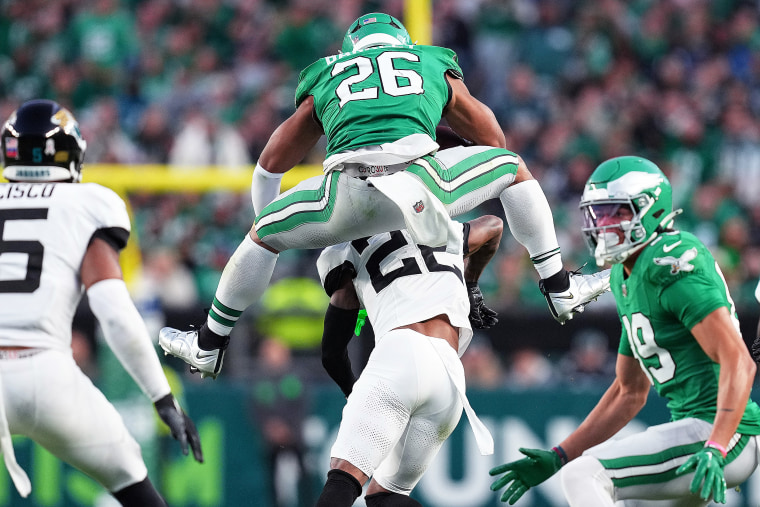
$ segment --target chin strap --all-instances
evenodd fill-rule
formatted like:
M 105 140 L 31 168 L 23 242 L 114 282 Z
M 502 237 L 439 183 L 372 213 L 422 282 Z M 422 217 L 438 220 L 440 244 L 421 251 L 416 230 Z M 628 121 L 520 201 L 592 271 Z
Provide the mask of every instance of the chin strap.
M 673 221 L 675 217 L 683 213 L 683 209 L 677 209 L 666 215 L 654 231 L 658 234 L 665 232 L 669 228 L 669 224 Z M 653 238 L 657 236 L 653 236 Z

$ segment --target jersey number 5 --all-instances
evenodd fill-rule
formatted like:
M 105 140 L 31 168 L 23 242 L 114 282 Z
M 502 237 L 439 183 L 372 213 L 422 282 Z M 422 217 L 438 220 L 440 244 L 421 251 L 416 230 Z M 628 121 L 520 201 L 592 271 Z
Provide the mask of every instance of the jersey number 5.
M 40 284 L 44 247 L 39 241 L 29 240 L 4 240 L 5 226 L 8 221 L 15 220 L 35 220 L 46 219 L 48 210 L 44 208 L 33 208 L 29 209 L 10 209 L 0 210 L 0 266 L 2 266 L 2 255 L 14 253 L 27 255 L 26 273 L 24 279 L 0 280 L 0 293 L 30 293 L 35 291 Z
M 403 60 L 415 62 L 419 62 L 419 56 L 412 53 L 394 51 L 392 52 L 383 52 L 376 57 L 376 61 L 383 93 L 394 97 L 424 93 L 422 77 L 415 71 L 410 69 L 395 69 L 394 60 Z M 356 86 L 369 78 L 374 72 L 374 67 L 371 58 L 363 56 L 359 56 L 345 61 L 340 61 L 334 65 L 331 74 L 334 77 L 355 66 L 358 72 L 342 80 L 336 88 L 336 94 L 340 100 L 341 109 L 348 101 L 360 100 L 377 99 L 379 95 L 379 89 L 375 86 L 365 87 L 353 92 L 360 87 Z

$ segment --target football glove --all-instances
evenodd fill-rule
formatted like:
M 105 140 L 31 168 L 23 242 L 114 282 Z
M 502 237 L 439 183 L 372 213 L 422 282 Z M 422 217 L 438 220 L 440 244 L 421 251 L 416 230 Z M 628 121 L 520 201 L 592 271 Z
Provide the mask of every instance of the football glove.
M 757 336 L 753 342 L 751 346 L 751 354 L 753 358 L 756 362 L 760 362 L 760 331 L 759 331 Z
M 501 502 L 507 502 L 512 506 L 529 489 L 542 483 L 556 473 L 563 466 L 559 455 L 554 450 L 547 450 L 519 448 L 519 451 L 524 454 L 525 458 L 492 468 L 489 472 L 491 476 L 505 474 L 494 481 L 490 487 L 493 492 L 499 490 L 504 486 L 509 485 L 500 498 Z
M 482 293 L 477 283 L 467 283 L 467 290 L 470 303 L 470 310 L 469 319 L 473 327 L 477 329 L 489 329 L 498 323 L 497 312 L 489 308 L 485 305 Z
M 201 463 L 203 462 L 203 456 L 199 434 L 193 422 L 190 418 L 180 407 L 173 395 L 171 393 L 153 403 L 157 412 L 162 421 L 170 428 L 172 437 L 179 441 L 183 454 L 188 456 L 188 445 L 192 450 L 195 460 Z
M 716 503 L 726 503 L 726 490 L 727 488 L 723 469 L 725 465 L 725 459 L 722 455 L 719 450 L 711 447 L 705 447 L 693 455 L 682 465 L 677 469 L 676 474 L 681 475 L 694 471 L 694 475 L 690 487 L 691 493 L 698 494 L 704 500 L 708 500 L 711 495 Z

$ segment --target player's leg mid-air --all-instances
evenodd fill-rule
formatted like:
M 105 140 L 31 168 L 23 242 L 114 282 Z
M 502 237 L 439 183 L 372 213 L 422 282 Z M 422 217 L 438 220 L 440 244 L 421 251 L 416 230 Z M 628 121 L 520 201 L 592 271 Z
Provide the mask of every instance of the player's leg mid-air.
M 469 93 L 454 51 L 445 48 L 413 44 L 403 24 L 385 13 L 374 13 L 358 18 L 347 31 L 341 54 L 320 59 L 302 72 L 296 92 L 296 111 L 273 133 L 262 152 L 253 174 L 252 197 L 256 214 L 255 223 L 225 267 L 205 324 L 188 332 L 165 327 L 160 333 L 159 343 L 166 352 L 178 356 L 204 376 L 218 376 L 229 335 L 243 311 L 259 299 L 269 284 L 279 252 L 291 249 L 317 249 L 397 229 L 407 229 L 417 244 L 449 249 L 458 242 L 451 218 L 467 213 L 488 199 L 500 199 L 510 232 L 528 252 L 540 279 L 539 287 L 553 316 L 561 325 L 583 310 L 587 304 L 609 289 L 609 271 L 591 274 L 568 271 L 563 264 L 550 206 L 540 186 L 519 156 L 507 149 L 504 134 L 492 111 Z M 280 195 L 280 176 L 302 161 L 323 134 L 328 139 L 323 176 L 311 177 Z M 452 131 L 470 139 L 448 145 L 439 133 L 440 122 L 445 119 Z M 348 81 L 359 71 L 367 94 L 356 94 Z M 404 62 L 404 85 L 387 86 L 396 82 L 396 62 Z

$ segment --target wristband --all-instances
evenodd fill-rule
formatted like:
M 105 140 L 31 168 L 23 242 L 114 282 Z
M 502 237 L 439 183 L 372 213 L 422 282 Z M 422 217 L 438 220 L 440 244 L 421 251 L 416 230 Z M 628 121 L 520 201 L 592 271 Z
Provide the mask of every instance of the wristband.
M 259 214 L 263 208 L 274 200 L 279 196 L 281 181 L 283 177 L 283 173 L 273 173 L 268 171 L 257 163 L 253 172 L 251 186 L 251 197 L 255 215 Z
M 559 445 L 556 446 L 551 449 L 559 456 L 562 465 L 564 465 L 568 463 L 568 457 L 564 449 Z
M 714 441 L 710 440 L 705 443 L 705 447 L 707 447 L 715 449 L 719 451 L 723 457 L 724 458 L 728 457 L 727 456 L 727 451 L 725 447 Z

